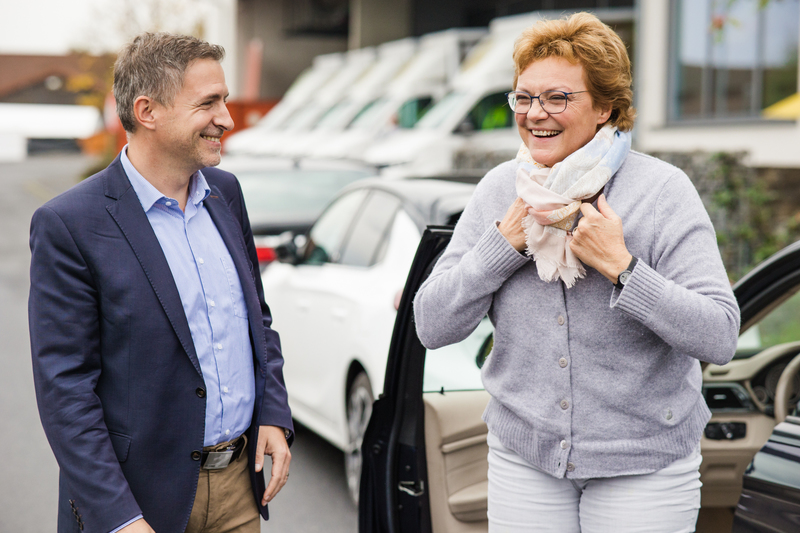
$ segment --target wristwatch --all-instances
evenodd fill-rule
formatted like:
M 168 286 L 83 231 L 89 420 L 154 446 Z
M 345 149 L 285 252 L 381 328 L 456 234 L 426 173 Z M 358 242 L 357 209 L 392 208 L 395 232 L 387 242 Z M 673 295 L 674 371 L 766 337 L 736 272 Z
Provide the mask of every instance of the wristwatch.
M 638 261 L 637 257 L 633 257 L 627 268 L 621 272 L 618 276 L 618 280 L 615 284 L 615 287 L 621 290 L 625 287 L 630 276 Z

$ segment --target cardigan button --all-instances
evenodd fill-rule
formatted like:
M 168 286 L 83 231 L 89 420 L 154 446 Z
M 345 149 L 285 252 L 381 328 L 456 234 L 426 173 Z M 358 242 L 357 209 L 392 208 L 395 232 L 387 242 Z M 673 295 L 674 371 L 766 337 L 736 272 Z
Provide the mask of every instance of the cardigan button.
M 566 400 L 562 400 L 560 403 L 560 407 L 564 410 L 568 409 L 569 407 L 569 402 Z
M 557 320 L 558 324 L 560 325 L 564 325 L 565 321 L 565 318 L 563 316 L 559 316 Z
M 566 469 L 568 472 L 572 472 L 575 470 L 575 466 L 574 463 L 568 461 Z
M 566 358 L 562 357 L 558 361 L 561 368 L 565 368 L 568 364 L 568 362 Z
M 192 451 L 191 456 L 192 460 L 197 461 L 199 461 L 200 460 L 202 455 L 200 451 L 196 450 L 194 451 Z
M 568 443 L 566 440 L 562 440 L 560 443 L 560 447 L 565 450 L 569 447 Z

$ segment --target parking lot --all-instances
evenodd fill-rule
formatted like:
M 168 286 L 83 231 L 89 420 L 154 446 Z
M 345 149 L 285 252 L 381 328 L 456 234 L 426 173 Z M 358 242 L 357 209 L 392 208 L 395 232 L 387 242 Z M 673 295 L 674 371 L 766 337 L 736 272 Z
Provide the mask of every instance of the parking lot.
M 37 155 L 22 163 L 0 164 L 0 180 L 3 190 L 0 200 L 0 310 L 0 357 L 6 366 L 0 377 L 0 438 L 5 445 L 0 465 L 0 500 L 4 504 L 0 516 L 0 531 L 20 533 L 48 533 L 55 531 L 58 482 L 58 468 L 40 425 L 34 394 L 27 327 L 27 310 L 29 251 L 27 242 L 30 217 L 36 208 L 50 198 L 75 184 L 79 175 L 91 164 L 91 160 L 79 155 Z M 357 513 L 348 496 L 342 465 L 343 453 L 300 426 L 292 453 L 292 479 L 270 506 L 271 521 L 262 523 L 262 531 L 299 532 L 353 532 L 357 530 Z

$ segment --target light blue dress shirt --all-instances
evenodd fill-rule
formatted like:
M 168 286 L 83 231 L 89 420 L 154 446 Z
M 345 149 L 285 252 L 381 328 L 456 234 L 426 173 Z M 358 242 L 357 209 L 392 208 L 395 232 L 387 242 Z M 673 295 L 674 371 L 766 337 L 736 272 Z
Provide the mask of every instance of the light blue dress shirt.
M 121 163 L 144 210 L 165 255 L 181 299 L 205 383 L 206 403 L 204 446 L 212 446 L 238 437 L 251 425 L 255 396 L 254 368 L 247 310 L 240 281 L 231 256 L 203 203 L 211 191 L 202 173 L 198 171 L 190 178 L 189 195 L 184 213 L 176 200 L 163 195 L 135 169 L 128 158 L 126 146 L 121 153 Z M 110 532 L 116 532 L 143 517 L 139 515 Z
M 239 277 L 227 248 L 204 205 L 210 189 L 202 173 L 198 171 L 191 178 L 185 212 L 181 210 L 176 200 L 164 196 L 134 168 L 127 156 L 127 147 L 121 152 L 121 162 L 163 250 L 178 289 L 206 386 L 206 416 L 204 446 L 212 446 L 238 437 L 250 426 L 254 407 L 255 387 L 252 349 L 249 334 L 248 314 Z

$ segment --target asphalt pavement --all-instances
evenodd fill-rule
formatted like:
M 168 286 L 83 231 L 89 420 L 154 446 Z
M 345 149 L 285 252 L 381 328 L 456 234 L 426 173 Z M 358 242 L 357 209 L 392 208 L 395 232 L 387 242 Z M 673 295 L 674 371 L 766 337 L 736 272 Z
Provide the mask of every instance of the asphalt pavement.
M 34 210 L 46 201 L 77 183 L 80 174 L 94 162 L 90 158 L 75 154 L 46 154 L 32 157 L 22 163 L 0 163 L 0 337 L 0 358 L 6 366 L 0 374 L 0 440 L 3 444 L 0 464 L 0 532 L 29 533 L 51 533 L 56 530 L 56 508 L 58 485 L 58 468 L 39 422 L 32 377 L 27 322 L 28 271 L 30 256 L 28 245 L 29 222 Z M 298 427 L 294 446 L 290 481 L 270 505 L 271 521 L 262 523 L 262 532 L 299 533 L 354 533 L 357 529 L 357 510 L 349 500 L 343 469 L 343 453 L 304 428 Z

